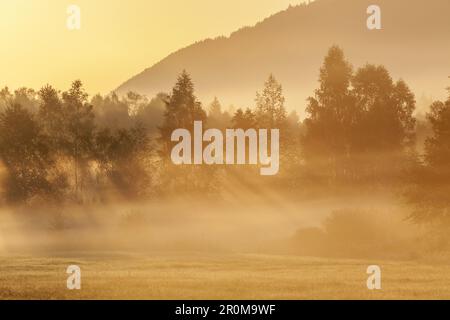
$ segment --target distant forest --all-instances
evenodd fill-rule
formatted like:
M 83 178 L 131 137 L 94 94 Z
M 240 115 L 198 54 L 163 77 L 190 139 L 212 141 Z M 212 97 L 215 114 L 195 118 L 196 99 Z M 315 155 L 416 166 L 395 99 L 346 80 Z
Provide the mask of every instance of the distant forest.
M 320 71 L 318 86 L 306 102 L 306 118 L 301 122 L 296 112 L 287 112 L 281 84 L 271 74 L 255 97 L 255 105 L 243 108 L 222 107 L 218 98 L 204 106 L 195 96 L 194 81 L 186 71 L 181 72 L 170 94 L 161 93 L 151 99 L 132 92 L 123 97 L 113 94 L 89 98 L 80 81 L 76 80 L 68 90 L 62 92 L 49 85 L 37 91 L 25 87 L 10 93 L 7 87 L 0 91 L 0 197 L 5 205 L 33 205 L 105 202 L 113 200 L 140 200 L 195 193 L 203 197 L 220 197 L 222 187 L 241 181 L 256 187 L 266 186 L 292 195 L 318 193 L 377 191 L 399 194 L 412 208 L 410 218 L 417 222 L 448 220 L 450 216 L 450 90 L 448 101 L 436 101 L 430 107 L 425 119 L 414 118 L 416 103 L 414 95 L 403 80 L 394 81 L 384 66 L 368 64 L 356 69 L 346 60 L 342 49 L 334 45 L 329 49 Z M 255 166 L 175 166 L 170 162 L 171 132 L 178 128 L 192 129 L 194 120 L 202 120 L 206 128 L 268 128 L 280 128 L 280 173 L 272 177 L 259 177 Z

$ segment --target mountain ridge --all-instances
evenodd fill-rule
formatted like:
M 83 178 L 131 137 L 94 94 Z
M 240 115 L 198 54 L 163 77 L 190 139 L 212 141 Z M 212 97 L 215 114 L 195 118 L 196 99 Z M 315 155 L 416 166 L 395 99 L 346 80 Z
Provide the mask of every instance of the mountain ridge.
M 449 70 L 442 70 L 450 67 L 450 45 L 448 39 L 450 35 L 450 25 L 446 20 L 446 12 L 450 12 L 450 0 L 432 0 L 425 2 L 401 0 L 377 0 L 382 12 L 382 30 L 369 31 L 366 26 L 367 8 L 374 1 L 364 0 L 317 0 L 307 5 L 291 6 L 266 18 L 252 26 L 242 27 L 229 35 L 201 40 L 178 50 L 121 84 L 115 91 L 119 94 L 134 91 L 148 95 L 154 95 L 161 91 L 169 92 L 180 72 L 184 69 L 191 73 L 199 99 L 208 104 L 216 95 L 225 105 L 232 104 L 244 107 L 252 106 L 256 91 L 260 89 L 267 76 L 272 72 L 283 85 L 288 108 L 303 112 L 305 100 L 317 86 L 317 80 L 320 66 L 328 48 L 336 44 L 343 48 L 349 61 L 356 67 L 369 63 L 386 65 L 394 79 L 403 78 L 412 88 L 417 96 L 425 94 L 438 98 L 445 96 Z

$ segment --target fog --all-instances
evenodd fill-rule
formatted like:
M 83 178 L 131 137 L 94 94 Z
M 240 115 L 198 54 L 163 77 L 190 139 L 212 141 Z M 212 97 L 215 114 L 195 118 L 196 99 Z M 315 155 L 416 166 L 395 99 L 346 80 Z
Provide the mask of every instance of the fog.
M 94 205 L 29 208 L 23 206 L 19 208 L 3 208 L 0 217 L 0 252 L 4 254 L 55 254 L 62 252 L 77 251 L 103 253 L 112 252 L 125 252 L 174 253 L 183 252 L 287 254 L 321 256 L 368 257 L 387 257 L 395 259 L 409 259 L 417 254 L 413 239 L 419 239 L 420 233 L 413 224 L 404 220 L 404 211 L 387 196 L 371 196 L 306 199 L 295 199 L 271 190 L 259 190 L 258 194 L 235 188 L 236 197 L 230 194 L 223 200 L 203 200 L 198 197 L 176 198 L 134 203 L 126 202 Z M 319 240 L 310 234 L 311 230 L 324 233 L 327 237 Z M 332 220 L 337 211 L 344 214 Z M 338 243 L 342 243 L 344 247 L 339 248 Z M 348 249 L 355 245 L 355 250 Z

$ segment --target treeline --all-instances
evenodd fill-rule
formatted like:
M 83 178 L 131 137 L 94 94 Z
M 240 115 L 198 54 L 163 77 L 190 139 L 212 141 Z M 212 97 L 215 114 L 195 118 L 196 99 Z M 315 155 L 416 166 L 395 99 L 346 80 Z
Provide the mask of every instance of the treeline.
M 151 140 L 152 128 L 144 129 L 143 122 L 150 123 L 157 120 L 158 112 L 162 118 L 163 96 L 150 101 L 133 94 L 122 100 L 114 95 L 104 98 L 96 96 L 90 101 L 80 81 L 75 81 L 69 90 L 61 93 L 51 86 L 47 86 L 36 92 L 30 89 L 21 89 L 11 94 L 6 88 L 0 93 L 2 108 L 0 115 L 0 154 L 2 165 L 6 169 L 2 176 L 3 198 L 7 203 L 18 203 L 38 199 L 49 201 L 88 201 L 108 193 L 114 187 L 127 197 L 134 198 L 140 196 L 152 178 L 146 164 L 151 153 Z
M 207 107 L 195 97 L 194 84 L 187 71 L 181 74 L 170 94 L 161 93 L 151 100 L 132 92 L 122 98 L 114 94 L 104 97 L 98 95 L 89 99 L 80 81 L 75 81 L 69 90 L 61 92 L 48 85 L 38 91 L 22 88 L 12 93 L 6 88 L 0 91 L 0 146 L 2 198 L 6 203 L 29 203 L 35 201 L 71 202 L 106 201 L 110 198 L 136 199 L 180 192 L 199 192 L 203 195 L 220 194 L 221 182 L 251 185 L 251 181 L 297 192 L 309 188 L 336 189 L 376 189 L 401 190 L 415 209 L 411 217 L 421 222 L 449 216 L 448 184 L 450 176 L 450 98 L 445 102 L 434 102 L 426 118 L 432 134 L 426 140 L 423 154 L 418 154 L 416 141 L 417 127 L 414 113 L 416 106 L 415 97 L 403 80 L 394 81 L 385 67 L 368 64 L 355 71 L 339 47 L 331 47 L 320 70 L 319 87 L 308 100 L 305 121 L 300 121 L 297 112 L 287 113 L 281 84 L 271 74 L 258 94 L 252 107 L 224 110 L 217 98 Z M 202 120 L 206 127 L 224 130 L 228 128 L 280 128 L 280 173 L 274 177 L 261 177 L 255 174 L 254 166 L 225 167 L 221 166 L 174 166 L 169 159 L 173 144 L 170 139 L 172 131 L 180 127 L 192 130 L 194 120 Z

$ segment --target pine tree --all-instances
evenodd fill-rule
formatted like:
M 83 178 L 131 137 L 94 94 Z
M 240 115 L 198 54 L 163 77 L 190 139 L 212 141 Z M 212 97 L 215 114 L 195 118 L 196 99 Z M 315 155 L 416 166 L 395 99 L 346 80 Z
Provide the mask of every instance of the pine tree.
M 222 113 L 222 108 L 220 103 L 217 97 L 216 96 L 211 104 L 210 104 L 208 112 L 208 117 L 219 118 L 221 117 Z
M 207 117 L 205 112 L 202 108 L 201 104 L 197 99 L 194 93 L 194 85 L 189 74 L 184 70 L 179 76 L 170 96 L 166 102 L 166 109 L 162 126 L 160 128 L 160 141 L 162 145 L 162 153 L 167 156 L 169 155 L 172 148 L 171 136 L 173 131 L 179 128 L 183 128 L 192 131 L 194 121 L 205 121 Z
M 228 112 L 224 112 L 222 111 L 222 107 L 217 97 L 215 97 L 213 101 L 210 105 L 208 109 L 208 126 L 206 127 L 219 129 L 223 131 L 230 126 L 231 118 Z

